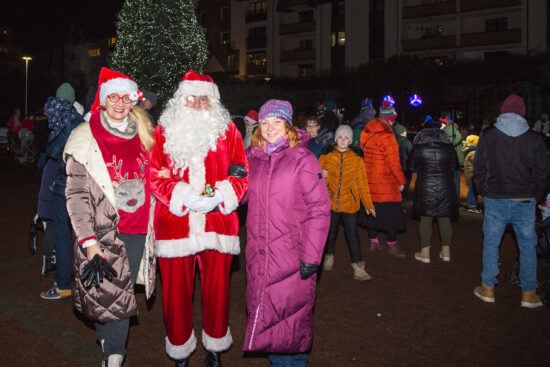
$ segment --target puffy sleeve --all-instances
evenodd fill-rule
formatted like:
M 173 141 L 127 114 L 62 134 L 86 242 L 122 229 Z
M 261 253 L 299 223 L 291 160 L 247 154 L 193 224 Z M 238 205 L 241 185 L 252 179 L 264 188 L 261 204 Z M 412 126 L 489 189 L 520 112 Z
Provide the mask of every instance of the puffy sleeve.
M 369 190 L 368 180 L 366 172 L 366 168 L 361 158 L 357 157 L 355 160 L 356 164 L 355 163 L 356 168 L 355 171 L 357 175 L 357 185 L 361 201 L 365 209 L 365 210 L 369 210 L 374 209 L 374 204 L 373 204 Z
M 91 199 L 89 187 L 90 177 L 85 167 L 76 161 L 70 154 L 67 158 L 66 170 L 67 174 L 67 179 L 65 191 L 67 202 L 67 209 L 77 240 L 80 245 L 86 241 L 92 239 L 96 239 L 93 222 L 94 213 L 92 212 L 93 208 L 91 204 Z
M 301 192 L 307 208 L 307 218 L 302 227 L 304 231 L 302 238 L 303 239 L 301 251 L 300 260 L 305 263 L 318 265 L 320 263 L 329 229 L 331 204 L 326 183 L 319 163 L 314 154 L 308 151 L 300 160 L 298 175 L 297 179 L 300 186 Z
M 245 174 L 235 175 L 228 175 L 226 179 L 217 181 L 214 186 L 222 194 L 223 202 L 220 206 L 220 211 L 226 215 L 234 211 L 238 207 L 239 203 L 245 195 L 248 188 L 249 170 L 249 164 L 246 156 L 242 137 L 233 122 L 231 122 L 225 137 L 227 140 L 227 150 L 230 170 L 232 165 L 240 165 L 244 170 Z

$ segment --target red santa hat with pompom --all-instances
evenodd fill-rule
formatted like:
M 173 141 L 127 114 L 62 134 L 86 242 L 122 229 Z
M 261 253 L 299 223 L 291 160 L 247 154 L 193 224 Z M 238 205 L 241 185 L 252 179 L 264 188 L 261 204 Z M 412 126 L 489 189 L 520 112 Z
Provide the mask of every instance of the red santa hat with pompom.
M 128 94 L 132 100 L 134 106 L 138 100 L 143 98 L 143 92 L 139 90 L 137 83 L 127 76 L 117 71 L 104 67 L 102 67 L 99 74 L 98 89 L 95 98 L 95 100 L 91 108 L 92 112 L 101 105 L 104 105 L 106 99 L 110 94 L 115 93 L 122 95 Z
M 218 88 L 211 77 L 207 75 L 199 74 L 193 71 L 187 71 L 180 82 L 178 88 L 178 92 L 180 92 L 186 96 L 207 96 L 214 99 L 219 100 L 220 96 Z

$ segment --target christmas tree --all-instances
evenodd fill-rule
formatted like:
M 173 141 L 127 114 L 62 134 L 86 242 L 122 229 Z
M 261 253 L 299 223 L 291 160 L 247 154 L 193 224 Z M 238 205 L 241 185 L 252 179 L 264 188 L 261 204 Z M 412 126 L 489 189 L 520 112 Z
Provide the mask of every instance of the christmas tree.
M 115 49 L 111 56 L 110 67 L 127 75 L 136 81 L 141 89 L 149 90 L 157 94 L 159 107 L 163 106 L 174 93 L 183 74 L 189 69 L 201 73 L 208 57 L 208 52 L 204 29 L 199 24 L 196 17 L 196 0 L 126 0 L 118 16 L 117 23 L 117 37 Z

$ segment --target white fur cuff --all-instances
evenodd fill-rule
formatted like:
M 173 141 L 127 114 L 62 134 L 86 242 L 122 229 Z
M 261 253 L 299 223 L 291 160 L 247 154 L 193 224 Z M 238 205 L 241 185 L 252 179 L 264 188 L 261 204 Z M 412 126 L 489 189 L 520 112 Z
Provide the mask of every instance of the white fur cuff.
M 189 184 L 182 182 L 178 182 L 175 186 L 172 192 L 169 209 L 171 213 L 179 217 L 182 217 L 187 213 L 183 211 L 183 205 L 184 199 L 187 193 L 192 190 L 191 186 Z
M 193 330 L 190 338 L 182 345 L 174 345 L 170 343 L 168 337 L 165 338 L 166 348 L 166 352 L 171 359 L 177 360 L 184 359 L 191 355 L 196 348 L 197 339 Z
M 219 181 L 215 183 L 215 187 L 222 195 L 223 199 L 223 203 L 219 205 L 219 209 L 221 213 L 225 215 L 229 214 L 235 210 L 236 210 L 239 204 L 238 199 L 231 183 L 227 180 L 222 180 L 224 181 Z
M 213 338 L 206 334 L 204 330 L 202 332 L 202 340 L 204 348 L 209 351 L 216 352 L 221 352 L 226 350 L 230 348 L 232 344 L 232 337 L 229 326 L 227 332 L 225 336 L 221 338 Z

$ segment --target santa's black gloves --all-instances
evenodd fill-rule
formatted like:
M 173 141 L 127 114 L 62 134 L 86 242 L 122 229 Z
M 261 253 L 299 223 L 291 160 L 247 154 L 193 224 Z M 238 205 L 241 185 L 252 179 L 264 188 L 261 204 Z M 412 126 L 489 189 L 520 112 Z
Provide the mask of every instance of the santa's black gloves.
M 317 272 L 318 269 L 318 265 L 310 264 L 302 262 L 300 262 L 300 275 L 302 280 L 305 280 L 312 276 L 313 274 Z
M 233 164 L 229 166 L 228 171 L 228 176 L 233 176 L 239 178 L 243 178 L 247 177 L 247 171 L 244 167 L 244 164 Z
M 118 274 L 105 259 L 98 254 L 96 254 L 90 262 L 84 266 L 80 279 L 87 290 L 94 284 L 98 288 L 105 278 L 112 282 L 113 276 L 117 278 Z

